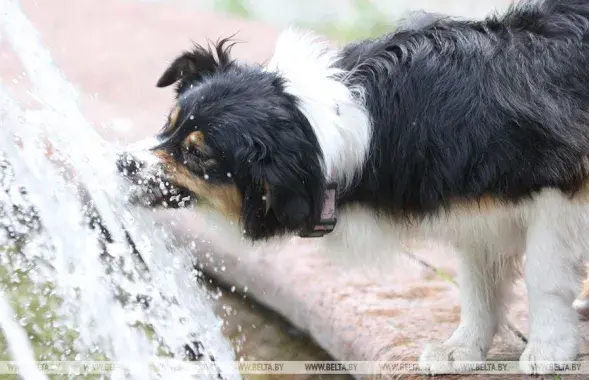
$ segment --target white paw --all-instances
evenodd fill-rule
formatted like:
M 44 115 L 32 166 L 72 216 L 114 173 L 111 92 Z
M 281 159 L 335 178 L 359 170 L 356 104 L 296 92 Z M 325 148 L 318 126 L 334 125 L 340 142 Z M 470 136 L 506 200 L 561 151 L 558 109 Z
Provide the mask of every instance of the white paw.
M 469 366 L 463 362 L 484 361 L 483 349 L 475 346 L 466 346 L 443 343 L 441 344 L 428 344 L 425 348 L 419 359 L 419 363 L 421 370 L 427 371 L 431 374 L 444 374 L 459 373 L 469 371 Z
M 574 361 L 577 357 L 579 348 L 577 338 L 573 337 L 556 340 L 536 341 L 531 341 L 527 344 L 526 348 L 520 358 L 519 366 L 521 371 L 527 374 L 549 374 L 555 372 L 555 362 Z

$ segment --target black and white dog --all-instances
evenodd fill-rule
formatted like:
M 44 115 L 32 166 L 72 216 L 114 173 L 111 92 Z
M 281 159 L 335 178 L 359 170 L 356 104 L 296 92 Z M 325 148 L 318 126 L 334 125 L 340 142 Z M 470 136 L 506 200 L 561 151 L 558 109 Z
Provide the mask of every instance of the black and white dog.
M 479 21 L 464 21 L 441 17 L 373 39 L 356 42 L 338 49 L 309 34 L 289 30 L 280 35 L 273 58 L 264 67 L 232 60 L 230 40 L 222 40 L 209 49 L 198 46 L 176 58 L 158 81 L 159 88 L 177 83 L 177 100 L 163 129 L 140 151 L 130 151 L 119 160 L 119 169 L 136 183 L 133 200 L 144 205 L 178 207 L 196 203 L 218 210 L 238 223 L 245 236 L 255 241 L 281 235 L 323 236 L 326 243 L 341 243 L 354 252 L 380 251 L 406 236 L 445 239 L 461 251 L 461 323 L 445 343 L 427 346 L 420 359 L 431 372 L 443 372 L 456 361 L 484 360 L 505 312 L 505 304 L 523 252 L 526 256 L 524 274 L 529 296 L 530 339 L 520 361 L 525 372 L 543 371 L 543 362 L 575 360 L 579 349 L 577 317 L 571 305 L 583 277 L 583 263 L 589 248 L 589 0 L 547 0 L 515 5 L 504 14 Z

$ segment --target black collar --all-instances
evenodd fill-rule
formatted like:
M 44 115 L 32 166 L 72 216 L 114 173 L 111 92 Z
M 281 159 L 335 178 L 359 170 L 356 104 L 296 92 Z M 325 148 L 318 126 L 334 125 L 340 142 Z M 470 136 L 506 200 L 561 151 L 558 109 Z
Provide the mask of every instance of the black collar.
M 325 198 L 321 215 L 319 221 L 313 226 L 300 232 L 298 236 L 305 238 L 311 238 L 322 237 L 332 232 L 337 224 L 336 211 L 337 189 L 337 183 L 328 183 L 326 190 Z

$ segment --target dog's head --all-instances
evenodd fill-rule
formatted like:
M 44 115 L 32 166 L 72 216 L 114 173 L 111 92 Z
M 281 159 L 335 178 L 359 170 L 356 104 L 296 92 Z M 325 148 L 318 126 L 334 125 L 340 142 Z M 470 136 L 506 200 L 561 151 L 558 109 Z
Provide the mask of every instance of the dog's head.
M 284 233 L 295 232 L 314 224 L 320 215 L 326 186 L 321 161 L 321 152 L 317 140 L 307 119 L 297 107 L 297 99 L 285 91 L 285 80 L 275 73 L 258 66 L 238 62 L 230 57 L 231 42 L 225 38 L 208 48 L 196 45 L 192 51 L 183 53 L 174 60 L 157 82 L 158 88 L 176 84 L 176 100 L 163 127 L 151 142 L 141 148 L 127 151 L 118 162 L 119 169 L 135 183 L 132 200 L 137 203 L 150 206 L 182 207 L 191 204 L 213 208 L 223 213 L 226 217 L 239 222 L 246 236 L 253 239 L 261 239 Z

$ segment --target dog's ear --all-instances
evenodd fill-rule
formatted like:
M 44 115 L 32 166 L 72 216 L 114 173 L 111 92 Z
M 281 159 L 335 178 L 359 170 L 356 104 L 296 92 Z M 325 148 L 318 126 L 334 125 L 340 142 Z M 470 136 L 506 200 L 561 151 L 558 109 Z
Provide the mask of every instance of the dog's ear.
M 321 213 L 325 191 L 325 181 L 319 161 L 314 157 L 300 154 L 282 149 L 276 150 L 269 154 L 270 149 L 262 149 L 264 157 L 258 159 L 254 155 L 250 155 L 245 159 L 249 165 L 249 176 L 246 180 L 248 184 L 245 194 L 242 215 L 243 222 L 246 234 L 254 238 L 264 238 L 280 232 L 296 232 L 314 223 L 319 217 Z
M 311 217 L 314 200 L 308 190 L 303 186 L 299 189 L 267 178 L 264 183 L 264 192 L 263 199 L 265 203 L 265 214 L 273 213 L 282 226 L 289 230 L 295 230 L 304 226 L 306 221 Z
M 231 37 L 222 39 L 206 48 L 196 43 L 192 51 L 185 52 L 174 60 L 161 76 L 157 82 L 157 87 L 166 87 L 179 81 L 184 82 L 198 82 L 205 76 L 226 68 L 234 63 L 230 56 L 230 52 L 235 43 L 231 41 Z

